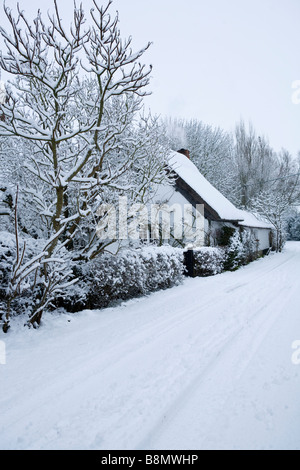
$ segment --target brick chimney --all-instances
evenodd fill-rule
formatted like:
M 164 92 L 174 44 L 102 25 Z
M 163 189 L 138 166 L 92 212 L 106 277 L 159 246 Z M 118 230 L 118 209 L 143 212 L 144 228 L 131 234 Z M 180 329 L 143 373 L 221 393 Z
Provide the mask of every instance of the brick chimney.
M 182 154 L 185 155 L 189 160 L 190 158 L 190 154 L 189 150 L 185 149 L 181 148 L 183 149 L 178 150 L 177 152 Z

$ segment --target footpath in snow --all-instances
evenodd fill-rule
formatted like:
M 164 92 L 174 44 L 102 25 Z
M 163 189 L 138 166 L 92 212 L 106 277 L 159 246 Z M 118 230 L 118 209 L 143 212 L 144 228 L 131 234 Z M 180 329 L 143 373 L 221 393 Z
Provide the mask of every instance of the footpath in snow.
M 76 315 L 52 315 L 44 319 L 43 327 L 38 330 L 13 331 L 0 338 L 6 345 L 6 365 L 0 365 L 0 449 L 188 449 L 300 449 L 300 365 L 292 364 L 292 343 L 300 338 L 300 242 L 288 243 L 283 254 L 273 254 L 233 273 L 226 273 L 210 278 L 187 279 L 181 286 L 153 294 L 148 297 L 127 302 L 118 307 L 99 311 L 86 311 Z

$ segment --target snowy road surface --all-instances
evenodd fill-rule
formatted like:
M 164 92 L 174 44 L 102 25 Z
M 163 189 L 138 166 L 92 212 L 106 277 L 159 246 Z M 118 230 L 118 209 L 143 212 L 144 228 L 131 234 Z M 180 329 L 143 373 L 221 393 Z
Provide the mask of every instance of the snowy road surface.
M 300 366 L 292 363 L 292 343 L 300 338 L 300 242 L 288 243 L 283 254 L 272 255 L 235 272 L 204 279 L 187 279 L 183 285 L 137 300 L 127 302 L 113 309 L 82 313 L 75 316 L 50 316 L 39 331 L 13 331 L 0 339 L 6 341 L 6 365 L 0 365 L 1 392 L 0 397 L 0 448 L 5 449 L 204 449 L 300 449 Z

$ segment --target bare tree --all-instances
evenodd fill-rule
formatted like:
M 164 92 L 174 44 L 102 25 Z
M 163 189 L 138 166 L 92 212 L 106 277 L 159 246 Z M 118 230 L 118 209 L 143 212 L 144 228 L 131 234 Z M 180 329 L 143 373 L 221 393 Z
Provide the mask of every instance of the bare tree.
M 251 202 L 251 207 L 266 219 L 274 226 L 275 234 L 275 247 L 277 251 L 282 251 L 286 238 L 286 233 L 287 219 L 291 209 L 295 206 L 298 206 L 300 202 L 300 168 L 299 161 L 293 158 L 291 154 L 284 149 L 277 155 L 275 170 L 276 172 L 275 177 L 266 179 L 264 183 L 264 190 L 257 193 Z
M 245 123 L 241 120 L 237 125 L 235 131 L 235 142 L 234 163 L 236 175 L 236 182 L 240 194 L 238 202 L 239 205 L 246 208 L 250 206 L 252 198 L 266 189 L 266 182 L 276 174 L 277 165 L 275 153 L 270 146 L 267 140 L 264 136 L 257 136 L 256 132 L 250 122 L 247 129 Z
M 39 215 L 45 240 L 43 264 L 41 268 L 46 282 L 40 298 L 46 298 L 48 281 L 51 271 L 46 260 L 55 258 L 58 252 L 61 258 L 63 248 L 72 249 L 75 238 L 88 236 L 82 249 L 72 255 L 73 258 L 92 259 L 104 249 L 103 243 L 91 232 L 96 223 L 95 214 L 99 205 L 125 190 L 134 195 L 138 192 L 132 176 L 140 167 L 140 189 L 163 177 L 164 160 L 162 147 L 156 158 L 157 165 L 150 172 L 150 165 L 143 174 L 142 165 L 150 156 L 151 133 L 155 132 L 155 123 L 145 120 L 143 126 L 144 135 L 136 127 L 134 121 L 136 113 L 141 110 L 143 97 L 147 94 L 146 88 L 149 83 L 151 70 L 140 63 L 140 59 L 151 43 L 135 53 L 131 48 L 132 38 L 122 40 L 118 25 L 119 21 L 118 15 L 112 16 L 110 12 L 112 1 L 108 1 L 107 6 L 99 6 L 97 0 L 93 0 L 93 7 L 89 13 L 89 26 L 82 7 L 74 4 L 74 18 L 69 31 L 64 27 L 58 8 L 57 0 L 54 0 L 54 13 L 44 20 L 40 11 L 32 24 L 18 5 L 17 16 L 5 5 L 4 10 L 10 25 L 10 33 L 0 26 L 0 32 L 7 50 L 0 55 L 0 68 L 15 78 L 6 87 L 8 100 L 0 103 L 0 113 L 5 114 L 5 120 L 0 121 L 0 137 L 18 139 L 24 158 L 23 172 L 28 181 L 21 190 L 26 192 L 28 201 Z M 31 316 L 31 323 L 41 318 L 42 305 L 38 310 L 38 315 Z M 148 150 L 145 150 L 145 134 L 148 134 Z

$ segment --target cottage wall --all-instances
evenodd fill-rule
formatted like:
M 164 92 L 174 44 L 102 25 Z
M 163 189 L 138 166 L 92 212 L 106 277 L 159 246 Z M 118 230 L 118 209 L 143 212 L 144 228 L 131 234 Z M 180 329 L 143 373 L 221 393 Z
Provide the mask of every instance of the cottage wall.
M 259 251 L 263 251 L 269 249 L 270 247 L 270 229 L 263 229 L 259 228 L 261 229 L 253 229 L 255 235 L 257 240 L 259 240 Z

